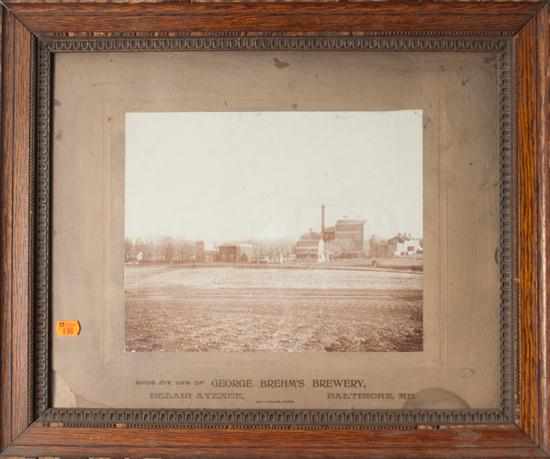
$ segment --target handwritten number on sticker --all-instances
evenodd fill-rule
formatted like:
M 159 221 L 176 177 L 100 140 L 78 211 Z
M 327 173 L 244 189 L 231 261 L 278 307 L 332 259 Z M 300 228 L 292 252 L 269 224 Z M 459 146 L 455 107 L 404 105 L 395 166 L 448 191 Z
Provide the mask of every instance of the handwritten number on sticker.
M 69 321 L 57 321 L 56 326 L 56 332 L 57 336 L 77 336 L 80 334 L 81 328 L 79 321 L 71 320 Z

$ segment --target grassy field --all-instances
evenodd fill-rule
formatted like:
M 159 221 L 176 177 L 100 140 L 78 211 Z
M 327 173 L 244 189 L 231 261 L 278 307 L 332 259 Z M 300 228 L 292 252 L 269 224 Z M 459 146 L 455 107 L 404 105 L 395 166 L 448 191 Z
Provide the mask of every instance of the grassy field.
M 281 351 L 285 352 L 308 351 L 422 351 L 422 273 L 311 269 L 243 268 L 227 266 L 191 267 L 172 265 L 126 265 L 125 271 L 126 312 L 127 316 L 126 343 L 127 351 Z

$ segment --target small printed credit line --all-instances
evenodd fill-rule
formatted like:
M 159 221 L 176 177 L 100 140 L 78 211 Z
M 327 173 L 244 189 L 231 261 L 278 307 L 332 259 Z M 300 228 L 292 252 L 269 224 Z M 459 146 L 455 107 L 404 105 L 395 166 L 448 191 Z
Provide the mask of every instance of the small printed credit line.
M 258 404 L 262 404 L 264 403 L 269 404 L 273 404 L 292 403 L 290 404 L 295 403 L 295 400 L 257 400 L 256 403 Z

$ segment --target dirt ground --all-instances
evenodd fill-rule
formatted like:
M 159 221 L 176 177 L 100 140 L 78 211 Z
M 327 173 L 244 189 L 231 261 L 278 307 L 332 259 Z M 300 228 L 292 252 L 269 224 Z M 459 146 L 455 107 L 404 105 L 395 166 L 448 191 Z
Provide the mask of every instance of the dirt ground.
M 341 352 L 346 351 L 421 351 L 423 339 L 422 324 L 422 273 L 302 269 L 287 270 L 272 268 L 245 269 L 237 267 L 192 267 L 172 265 L 143 266 L 127 265 L 125 271 L 126 310 L 127 318 L 126 341 L 127 351 L 280 351 L 284 352 L 313 351 Z

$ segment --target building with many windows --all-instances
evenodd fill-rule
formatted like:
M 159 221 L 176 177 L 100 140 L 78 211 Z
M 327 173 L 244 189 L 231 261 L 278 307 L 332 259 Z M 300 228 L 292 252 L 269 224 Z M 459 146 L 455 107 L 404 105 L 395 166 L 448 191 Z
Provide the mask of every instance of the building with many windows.
M 295 250 L 296 258 L 300 260 L 316 260 L 320 262 L 328 261 L 333 258 L 356 258 L 364 255 L 364 240 L 365 220 L 352 219 L 345 217 L 338 220 L 334 226 L 329 227 L 325 227 L 325 206 L 321 206 L 321 233 L 314 232 L 311 228 L 308 233 L 303 234 L 296 243 Z
M 296 259 L 301 260 L 310 260 L 315 261 L 318 259 L 319 243 L 321 239 L 320 233 L 314 232 L 310 228 L 310 231 L 301 236 L 299 240 L 296 242 L 295 251 Z

